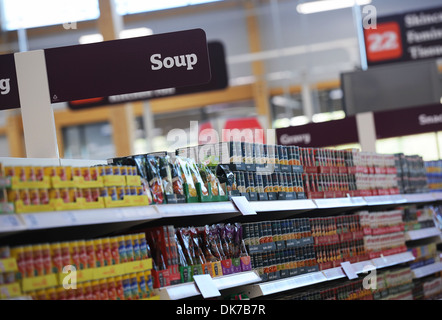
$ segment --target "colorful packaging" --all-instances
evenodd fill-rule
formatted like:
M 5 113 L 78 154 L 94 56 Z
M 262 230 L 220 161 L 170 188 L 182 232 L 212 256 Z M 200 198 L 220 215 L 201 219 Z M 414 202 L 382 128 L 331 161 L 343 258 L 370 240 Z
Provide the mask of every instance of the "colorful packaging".
M 146 238 L 144 233 L 138 233 L 137 235 L 140 248 L 141 259 L 148 259 L 149 257 L 149 253 L 148 251 Z
M 117 300 L 117 292 L 116 281 L 114 277 L 111 277 L 107 279 L 107 283 L 108 297 L 109 300 Z
M 101 267 L 105 266 L 104 254 L 103 250 L 103 246 L 102 239 L 100 238 L 98 239 L 93 240 L 95 254 L 96 260 L 96 267 Z
M 94 297 L 93 292 L 92 285 L 91 281 L 87 281 L 83 283 L 83 288 L 85 300 L 93 300 Z
M 123 285 L 123 280 L 122 276 L 118 276 L 113 279 L 115 279 L 116 293 L 116 299 L 119 300 L 125 300 L 125 297 Z
M 65 241 L 60 243 L 61 249 L 62 269 L 64 266 L 71 265 L 72 263 L 72 261 L 70 253 L 70 243 Z
M 139 272 L 137 273 L 136 273 L 138 285 L 138 291 L 140 300 L 141 299 L 146 298 L 148 297 L 148 293 L 146 284 L 144 272 Z
M 110 238 L 108 237 L 104 237 L 106 238 L 102 238 L 103 251 L 104 265 L 107 266 L 112 265 L 112 255 Z
M 75 268 L 80 269 L 80 256 L 79 252 L 78 243 L 77 241 L 73 241 L 69 242 L 69 247 L 72 264 Z
M 138 236 L 138 234 L 133 234 L 129 236 L 132 238 L 132 244 L 134 256 L 134 260 L 136 261 L 141 260 L 141 253 L 139 241 Z
M 110 238 L 111 255 L 112 259 L 112 265 L 119 264 L 120 262 L 119 248 L 119 244 L 118 237 L 116 236 Z
M 118 241 L 118 247 L 119 257 L 120 263 L 128 262 L 128 260 L 126 252 L 126 245 L 125 240 L 123 235 L 117 237 Z
M 128 263 L 129 262 L 134 261 L 135 258 L 134 253 L 131 235 L 125 235 L 124 237 L 125 247 L 125 251 Z
M 79 240 L 77 241 L 79 256 L 79 269 L 82 270 L 86 268 L 88 264 L 88 257 L 86 247 L 86 241 L 84 240 Z
M 63 268 L 62 254 L 61 251 L 61 245 L 58 241 L 57 243 L 52 243 L 50 246 L 51 253 L 52 267 L 52 272 L 55 273 L 61 273 Z
M 50 244 L 48 243 L 44 243 L 41 245 L 42 251 L 43 269 L 45 275 L 53 273 L 52 272 L 52 266 L 51 253 Z
M 138 300 L 139 298 L 139 290 L 138 279 L 136 273 L 131 273 L 129 276 L 130 279 L 130 283 L 132 300 Z
M 86 243 L 87 262 L 87 268 L 95 268 L 97 264 L 96 259 L 95 252 L 94 241 L 92 240 L 86 240 L 85 245 Z
M 132 300 L 132 294 L 131 283 L 129 275 L 128 276 L 127 274 L 122 276 L 122 281 L 124 297 L 124 300 Z

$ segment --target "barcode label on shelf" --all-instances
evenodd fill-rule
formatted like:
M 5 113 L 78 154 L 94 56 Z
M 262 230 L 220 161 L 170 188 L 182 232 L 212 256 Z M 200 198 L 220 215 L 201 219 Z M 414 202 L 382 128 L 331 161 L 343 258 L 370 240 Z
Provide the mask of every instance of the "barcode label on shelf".
M 240 196 L 236 197 L 232 197 L 232 200 L 234 204 L 238 209 L 241 213 L 243 215 L 256 215 L 256 212 L 252 207 L 247 199 L 243 196 Z
M 347 262 L 342 262 L 341 265 L 345 273 L 349 280 L 352 280 L 357 278 L 358 277 L 353 267 L 350 263 L 351 262 L 345 261 Z

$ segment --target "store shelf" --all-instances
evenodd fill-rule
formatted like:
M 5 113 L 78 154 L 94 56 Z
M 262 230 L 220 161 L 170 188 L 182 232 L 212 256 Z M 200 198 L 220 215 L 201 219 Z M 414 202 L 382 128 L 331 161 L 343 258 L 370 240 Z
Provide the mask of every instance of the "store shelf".
M 303 287 L 347 277 L 342 267 L 337 267 L 317 272 L 310 273 L 288 278 L 256 284 L 245 288 L 250 298 L 254 298 L 282 292 Z M 367 272 L 371 270 L 383 268 L 411 261 L 415 259 L 413 255 L 408 252 L 398 254 L 379 258 L 355 263 L 351 265 L 355 273 L 359 274 Z
M 319 199 L 315 199 L 313 200 L 316 205 L 318 209 L 342 208 L 346 208 L 359 207 L 366 206 L 367 204 L 366 200 L 362 197 L 349 197 L 345 198 L 341 198 Z
M 363 198 L 366 202 L 368 206 L 377 206 L 388 205 L 403 204 L 407 203 L 407 199 L 402 196 L 404 195 L 384 195 L 380 196 L 368 196 Z M 433 197 L 430 201 L 434 201 Z
M 431 264 L 418 268 L 412 270 L 413 274 L 413 278 L 417 279 L 420 278 L 442 271 L 442 262 L 438 262 Z
M 152 220 L 161 219 L 187 217 L 216 216 L 217 220 L 242 215 L 231 201 L 223 202 L 191 203 L 112 208 L 77 210 L 14 214 L 0 214 L 0 233 L 4 233 L 40 229 L 108 223 L 115 223 L 131 221 L 147 222 Z M 437 193 L 427 193 L 423 194 L 378 196 L 319 199 L 282 200 L 276 201 L 250 201 L 250 207 L 258 213 L 271 212 L 302 212 L 320 209 L 347 209 L 400 204 L 434 202 L 442 195 Z M 409 234 L 410 239 L 419 236 L 419 232 Z
M 255 283 L 261 281 L 259 275 L 254 271 L 247 271 L 224 276 L 217 277 L 213 278 L 213 282 L 218 290 L 222 290 L 250 284 Z M 160 288 L 155 290 L 156 294 L 159 295 L 161 300 L 177 300 L 197 296 L 201 294 L 195 282 L 191 282 L 187 283 Z
M 262 283 L 253 286 L 249 288 L 248 295 L 251 298 L 270 295 L 272 294 L 303 287 L 323 282 L 328 281 L 327 277 L 321 272 L 315 272 L 288 278 Z
M 405 232 L 405 239 L 408 241 L 416 240 L 433 237 L 434 236 L 440 236 L 442 235 L 441 231 L 438 228 L 435 227 L 431 228 L 427 228 L 416 230 L 412 230 Z
M 436 200 L 433 194 L 431 193 L 421 193 L 419 194 L 405 194 L 401 196 L 406 200 L 407 203 L 415 203 L 430 202 Z
M 372 259 L 373 265 L 378 269 L 384 268 L 403 263 L 413 261 L 415 258 L 412 253 L 407 251 L 399 254 L 387 256 L 383 256 L 378 258 Z
M 267 201 L 254 201 L 250 203 L 253 209 L 257 212 L 264 212 L 285 211 L 306 211 L 310 210 L 317 209 L 317 207 L 313 200 L 307 199 L 301 199 L 299 200 L 289 200 Z
M 145 206 L 141 207 L 106 208 L 102 209 L 81 210 L 63 211 L 45 212 L 35 213 L 25 213 L 16 215 L 21 221 L 24 226 L 24 229 L 31 230 L 63 227 L 109 223 L 132 221 L 148 221 L 160 218 L 159 214 L 153 207 Z
M 215 214 L 232 213 L 240 213 L 235 207 L 232 202 L 228 201 L 223 202 L 217 202 L 195 203 L 172 204 L 160 205 L 156 205 L 152 206 L 158 213 L 161 218 L 172 218 L 184 216 Z
M 18 215 L 14 214 L 0 214 L 0 233 L 4 233 L 20 231 L 26 230 L 26 226 L 23 221 L 19 219 Z

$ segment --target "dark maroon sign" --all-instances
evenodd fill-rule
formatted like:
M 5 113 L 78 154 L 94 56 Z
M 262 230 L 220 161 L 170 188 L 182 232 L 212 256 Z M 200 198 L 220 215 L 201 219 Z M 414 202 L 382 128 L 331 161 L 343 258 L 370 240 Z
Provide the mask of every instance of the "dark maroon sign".
M 310 123 L 305 125 L 276 129 L 277 143 L 283 145 L 294 145 L 302 147 L 324 147 L 358 142 L 358 135 L 357 131 L 356 120 L 354 116 L 350 116 L 343 119 L 317 123 Z
M 101 106 L 124 103 L 128 102 L 155 99 L 180 95 L 201 92 L 225 89 L 228 85 L 228 77 L 227 70 L 224 47 L 222 43 L 217 41 L 212 41 L 207 43 L 210 62 L 211 79 L 208 83 L 199 85 L 144 91 L 142 92 L 128 93 L 106 97 L 102 97 L 91 99 L 87 99 L 71 101 L 68 104 L 69 108 L 73 110 L 79 110 Z
M 109 96 L 143 91 L 204 84 L 209 82 L 211 78 L 206 36 L 202 29 L 188 30 L 134 38 L 101 42 L 97 43 L 46 49 L 45 54 L 51 101 L 53 103 Z
M 16 108 L 20 108 L 20 104 L 16 72 L 14 54 L 7 54 L 5 55 L 0 55 L 0 110 L 12 109 Z
M 428 59 L 434 59 L 442 56 L 442 7 L 438 7 L 424 10 L 418 10 L 389 16 L 379 17 L 377 19 L 376 28 L 364 28 L 364 34 L 367 59 L 368 66 L 386 63 L 417 60 Z
M 430 132 L 442 131 L 442 107 L 441 103 L 436 105 L 422 106 L 396 110 L 378 112 L 374 113 L 374 117 L 376 130 L 376 134 L 378 139 Z

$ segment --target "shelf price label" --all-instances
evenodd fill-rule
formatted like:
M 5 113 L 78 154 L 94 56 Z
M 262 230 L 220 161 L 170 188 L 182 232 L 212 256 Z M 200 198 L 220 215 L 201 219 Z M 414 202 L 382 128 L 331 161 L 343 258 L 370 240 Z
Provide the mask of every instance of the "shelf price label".
M 234 204 L 241 213 L 243 215 L 256 215 L 256 212 L 250 204 L 248 200 L 243 196 L 236 196 L 231 198 Z
M 199 275 L 194 275 L 194 280 L 196 285 L 204 298 L 211 298 L 216 297 L 221 295 L 213 280 L 209 274 L 203 274 Z
M 358 278 L 358 277 L 353 267 L 350 263 L 351 262 L 346 261 L 341 263 L 341 266 L 349 280 L 352 280 Z

